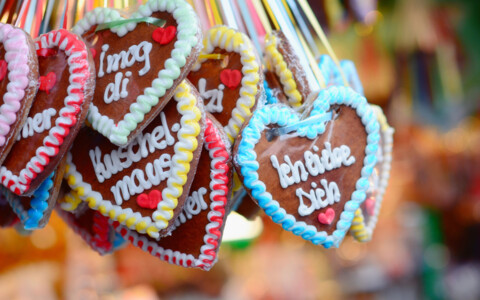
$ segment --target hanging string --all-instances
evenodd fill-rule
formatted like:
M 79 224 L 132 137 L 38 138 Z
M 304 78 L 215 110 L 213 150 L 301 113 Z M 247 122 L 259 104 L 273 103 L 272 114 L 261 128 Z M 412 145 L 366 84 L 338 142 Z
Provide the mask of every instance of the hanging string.
M 39 34 L 43 34 L 48 32 L 48 26 L 51 18 L 54 5 L 55 1 L 53 0 L 48 0 L 47 3 L 47 5 L 45 15 L 42 21 L 42 26 L 40 31 Z
M 265 31 L 265 33 L 271 33 L 272 29 L 272 28 L 269 21 L 268 20 L 267 14 L 264 7 L 262 6 L 261 2 L 257 0 L 250 1 L 250 2 L 254 7 L 255 11 L 256 11 L 259 18 L 262 24 Z
M 273 13 L 272 9 L 269 4 L 268 1 L 269 0 L 262 0 L 263 3 L 266 11 L 269 17 L 272 22 L 275 29 L 276 30 L 280 30 L 280 27 L 276 18 L 274 14 Z
M 65 0 L 65 4 L 61 19 L 60 20 L 60 24 L 61 28 L 66 29 L 67 25 L 67 9 L 69 1 L 70 0 Z
M 229 0 L 220 0 L 221 11 L 223 16 L 224 21 L 227 26 L 237 30 L 239 29 L 234 13 L 232 9 L 232 6 Z
M 259 54 L 262 55 L 263 51 L 261 46 L 259 42 L 258 33 L 255 27 L 247 6 L 245 1 L 244 0 L 240 0 L 237 2 L 240 8 L 240 11 L 243 17 L 243 19 L 247 28 L 248 33 L 251 38 L 252 41 Z
M 348 82 L 341 67 L 338 59 L 335 53 L 329 43 L 327 38 L 314 14 L 306 0 L 297 0 L 310 23 L 314 29 L 314 30 L 329 54 L 332 58 L 338 68 L 345 86 L 349 86 Z
M 15 26 L 18 27 L 23 28 L 24 26 L 27 15 L 27 8 L 30 4 L 30 1 L 32 0 L 28 0 L 24 2 L 23 1 L 19 14 L 18 12 L 17 18 L 15 22 Z

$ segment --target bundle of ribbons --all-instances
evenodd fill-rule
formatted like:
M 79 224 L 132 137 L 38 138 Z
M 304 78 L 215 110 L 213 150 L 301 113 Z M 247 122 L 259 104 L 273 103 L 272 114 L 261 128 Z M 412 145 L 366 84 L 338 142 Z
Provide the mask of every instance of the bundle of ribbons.
M 25 231 L 45 227 L 53 209 L 95 250 L 102 254 L 111 253 L 128 242 L 169 263 L 208 270 L 215 264 L 227 216 L 234 210 L 248 218 L 263 212 L 286 230 L 324 248 L 339 247 L 347 232 L 362 243 L 371 239 L 388 181 L 394 133 L 379 107 L 370 105 L 363 95 L 362 86 L 352 61 L 338 61 L 309 5 L 305 0 L 221 1 L 151 0 L 127 8 L 128 1 L 105 3 L 85 1 L 55 5 L 49 0 L 0 3 L 3 21 L 0 27 L 0 193 L 2 226 L 21 226 Z M 318 40 L 330 54 L 320 54 Z

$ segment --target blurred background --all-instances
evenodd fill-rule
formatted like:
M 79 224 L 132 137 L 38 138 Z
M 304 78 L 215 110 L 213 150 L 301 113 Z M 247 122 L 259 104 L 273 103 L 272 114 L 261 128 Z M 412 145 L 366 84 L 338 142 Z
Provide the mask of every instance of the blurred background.
M 312 0 L 311 4 L 338 57 L 354 61 L 369 101 L 382 107 L 395 131 L 392 171 L 377 227 L 371 242 L 362 245 L 348 235 L 339 249 L 316 247 L 283 230 L 262 214 L 263 230 L 259 236 L 239 243 L 225 243 L 221 246 L 218 263 L 208 272 L 169 265 L 130 245 L 112 255 L 102 257 L 93 251 L 54 214 L 50 222 L 44 229 L 20 236 L 14 228 L 0 230 L 0 299 L 282 299 L 480 299 L 480 168 L 480 1 L 420 0 L 375 1 L 371 0 Z

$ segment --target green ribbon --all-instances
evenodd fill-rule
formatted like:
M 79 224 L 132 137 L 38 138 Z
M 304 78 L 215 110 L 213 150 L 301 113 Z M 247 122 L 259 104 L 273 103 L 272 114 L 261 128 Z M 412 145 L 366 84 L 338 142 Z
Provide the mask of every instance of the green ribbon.
M 133 22 L 136 23 L 142 23 L 142 22 L 151 24 L 159 27 L 163 27 L 165 25 L 166 21 L 167 20 L 150 17 L 142 17 L 144 18 L 139 18 L 125 19 L 108 22 L 97 25 L 97 27 L 95 31 L 96 32 L 107 29 L 112 29 L 110 28 L 121 26 L 125 24 Z

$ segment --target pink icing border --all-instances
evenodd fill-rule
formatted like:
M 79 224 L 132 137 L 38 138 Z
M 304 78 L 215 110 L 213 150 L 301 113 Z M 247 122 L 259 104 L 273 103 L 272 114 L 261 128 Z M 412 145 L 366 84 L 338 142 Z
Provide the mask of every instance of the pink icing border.
M 3 96 L 4 103 L 0 107 L 0 147 L 5 145 L 6 141 L 6 136 L 11 130 L 11 126 L 17 119 L 17 113 L 21 107 L 21 102 L 25 96 L 25 91 L 28 87 L 30 82 L 28 77 L 30 70 L 28 65 L 29 59 L 28 55 L 31 51 L 27 39 L 28 38 L 25 32 L 8 24 L 0 23 L 0 43 L 3 43 L 5 51 L 5 60 L 8 64 L 8 78 L 9 82 L 7 86 L 7 91 Z
M 200 249 L 200 254 L 197 258 L 194 255 L 171 250 L 158 246 L 158 244 L 149 240 L 145 236 L 131 230 L 122 225 L 118 222 L 110 220 L 116 231 L 125 239 L 129 241 L 135 246 L 169 263 L 185 267 L 193 267 L 200 268 L 207 271 L 214 265 L 217 260 L 217 252 L 220 245 L 222 234 L 221 230 L 224 224 L 229 192 L 229 173 L 230 169 L 228 162 L 231 157 L 229 151 L 230 147 L 222 138 L 219 131 L 210 119 L 206 117 L 205 142 L 205 149 L 209 151 L 209 155 L 211 160 L 210 185 L 210 200 L 212 201 L 210 205 L 210 210 L 207 215 L 209 222 L 206 227 L 206 233 L 204 237 L 204 244 Z
M 88 59 L 88 53 L 84 42 L 78 38 L 78 36 L 63 29 L 59 29 L 42 35 L 35 40 L 35 47 L 37 51 L 41 49 L 57 47 L 65 52 L 70 71 L 69 80 L 70 84 L 67 88 L 67 96 L 64 101 L 65 106 L 61 108 L 55 125 L 49 130 L 49 134 L 43 139 L 43 146 L 37 149 L 35 154 L 20 172 L 19 175 L 15 175 L 3 165 L 0 169 L 0 173 L 1 183 L 15 193 L 20 195 L 29 189 L 31 181 L 44 170 L 45 166 L 50 162 L 50 158 L 58 154 L 59 149 L 63 143 L 63 139 L 69 134 L 70 130 L 77 122 L 77 117 L 81 111 L 81 106 L 84 101 L 85 94 L 92 91 L 85 91 L 85 85 L 90 75 Z

